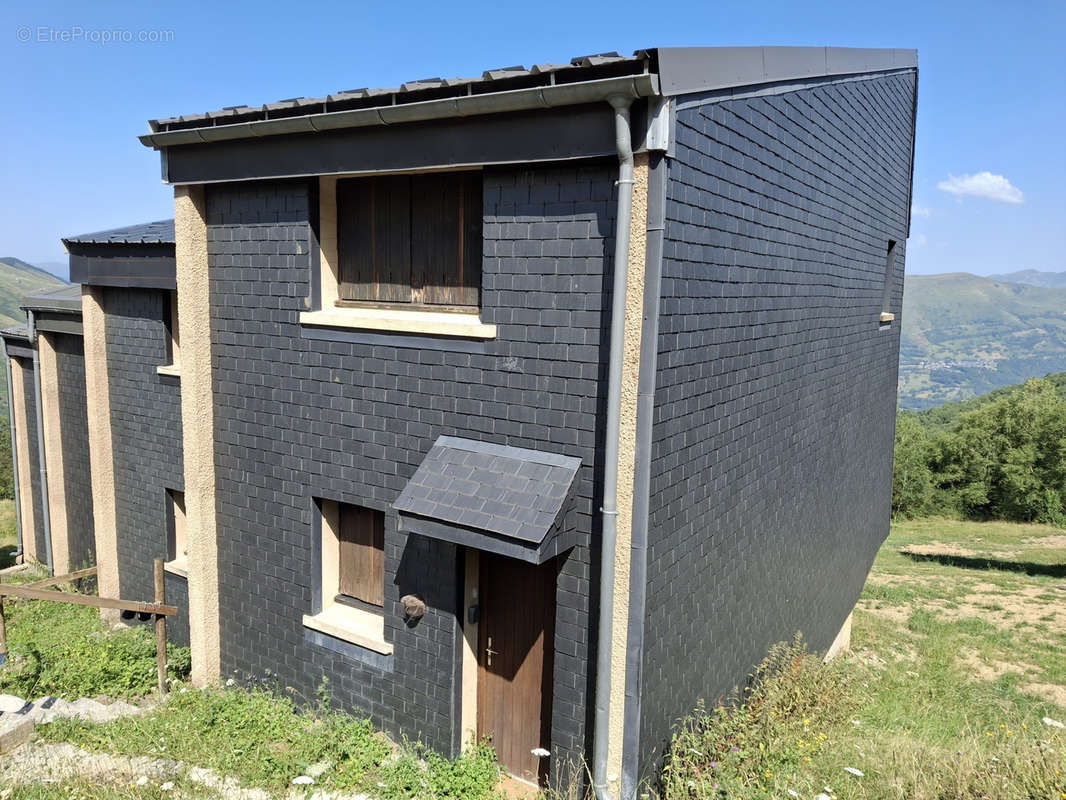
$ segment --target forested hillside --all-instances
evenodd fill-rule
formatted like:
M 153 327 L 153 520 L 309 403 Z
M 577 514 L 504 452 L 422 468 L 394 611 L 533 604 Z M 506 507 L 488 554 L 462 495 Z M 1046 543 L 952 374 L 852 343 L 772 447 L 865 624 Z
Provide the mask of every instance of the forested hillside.
M 901 411 L 897 420 L 893 498 L 894 515 L 906 517 L 943 514 L 979 519 L 998 519 L 1066 524 L 1066 371 L 997 391 L 968 402 L 950 404 L 920 413 Z

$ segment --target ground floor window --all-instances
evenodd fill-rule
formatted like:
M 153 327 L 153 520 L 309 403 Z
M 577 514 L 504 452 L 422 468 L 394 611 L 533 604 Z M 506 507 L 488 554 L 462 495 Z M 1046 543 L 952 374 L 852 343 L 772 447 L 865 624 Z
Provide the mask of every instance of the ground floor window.
M 316 499 L 316 506 L 319 513 L 320 540 L 318 544 L 317 607 L 302 619 L 306 627 L 384 654 L 391 654 L 392 646 L 384 640 L 385 560 L 384 558 L 385 514 L 383 510 L 326 499 Z

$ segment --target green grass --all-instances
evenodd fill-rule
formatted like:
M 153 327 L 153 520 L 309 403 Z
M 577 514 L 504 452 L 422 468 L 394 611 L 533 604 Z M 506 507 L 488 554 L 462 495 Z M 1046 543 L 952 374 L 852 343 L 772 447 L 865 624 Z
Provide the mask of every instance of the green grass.
M 414 744 L 394 745 L 367 720 L 320 708 L 299 710 L 291 699 L 266 690 L 184 688 L 171 695 L 165 705 L 148 714 L 99 725 L 73 720 L 58 720 L 39 729 L 44 738 L 94 750 L 177 760 L 238 778 L 242 784 L 279 792 L 289 787 L 294 777 L 322 770 L 315 782 L 315 789 L 361 791 L 386 800 L 445 797 L 478 800 L 492 796 L 500 773 L 491 746 L 481 745 L 452 761 Z
M 41 601 L 9 601 L 5 602 L 8 639 L 8 663 L 0 669 L 0 691 L 29 699 L 49 695 L 70 699 L 102 695 L 117 698 L 136 698 L 151 693 L 156 687 L 156 661 L 154 635 L 147 628 L 139 627 L 110 631 L 102 621 L 98 609 Z M 189 649 L 168 645 L 168 678 L 180 681 L 188 675 L 190 664 Z
M 68 778 L 68 779 L 43 783 L 18 782 L 7 789 L 8 795 L 0 794 L 1 800 L 173 800 L 177 797 L 187 800 L 214 800 L 223 796 L 207 788 L 185 780 L 158 781 L 139 784 L 135 780 L 122 782 L 116 781 L 92 781 L 82 778 Z
M 0 569 L 14 565 L 14 554 L 17 549 L 17 537 L 14 500 L 4 498 L 0 503 Z
M 138 627 L 112 631 L 102 622 L 98 609 L 41 601 L 9 600 L 4 603 L 7 626 L 8 661 L 0 670 L 0 692 L 14 694 L 27 699 L 48 695 L 71 699 L 102 695 L 117 698 L 136 698 L 151 693 L 156 687 L 156 662 L 154 636 L 147 628 Z M 10 565 L 15 547 L 13 500 L 0 501 L 0 568 Z M 168 645 L 168 676 L 173 680 L 181 680 L 188 676 L 190 665 L 189 650 Z M 8 576 L 6 580 L 17 582 L 42 576 L 35 571 Z
M 1066 798 L 1066 732 L 1043 724 L 1044 715 L 1066 722 L 1066 595 L 1061 578 L 1008 570 L 961 567 L 949 560 L 915 560 L 899 551 L 915 544 L 935 551 L 970 551 L 993 557 L 996 563 L 1017 560 L 1052 566 L 1066 563 L 1062 530 L 1047 526 L 920 520 L 897 524 L 879 554 L 854 617 L 852 653 L 828 665 L 796 648 L 778 647 L 763 670 L 763 678 L 735 709 L 697 710 L 678 731 L 664 785 L 666 800 L 719 797 L 752 798 L 814 796 L 830 785 L 834 797 L 874 800 Z M 848 773 L 846 766 L 862 771 L 862 778 Z

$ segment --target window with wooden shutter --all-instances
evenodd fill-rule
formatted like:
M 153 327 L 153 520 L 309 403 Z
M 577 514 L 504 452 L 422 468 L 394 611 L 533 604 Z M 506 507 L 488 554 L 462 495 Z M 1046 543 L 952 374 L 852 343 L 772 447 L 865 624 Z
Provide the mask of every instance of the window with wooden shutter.
M 482 177 L 480 171 L 354 178 L 337 181 L 338 304 L 396 304 L 463 309 L 478 308 L 480 300 L 482 241 Z
M 384 596 L 384 512 L 346 504 L 338 504 L 339 518 L 339 572 L 337 601 L 344 602 L 352 600 L 379 608 L 383 606 Z

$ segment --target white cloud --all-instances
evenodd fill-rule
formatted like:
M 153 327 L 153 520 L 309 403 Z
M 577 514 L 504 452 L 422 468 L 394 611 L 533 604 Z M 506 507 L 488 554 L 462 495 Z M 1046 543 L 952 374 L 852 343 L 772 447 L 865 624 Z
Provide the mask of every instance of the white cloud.
M 956 176 L 950 175 L 948 179 L 939 182 L 936 188 L 956 195 L 980 197 L 996 201 L 1014 204 L 1020 204 L 1024 202 L 1024 197 L 1022 191 L 1011 184 L 1007 177 L 984 171 L 971 175 Z
M 911 217 L 930 217 L 932 214 L 932 209 L 929 207 L 917 205 L 912 205 L 911 210 Z

